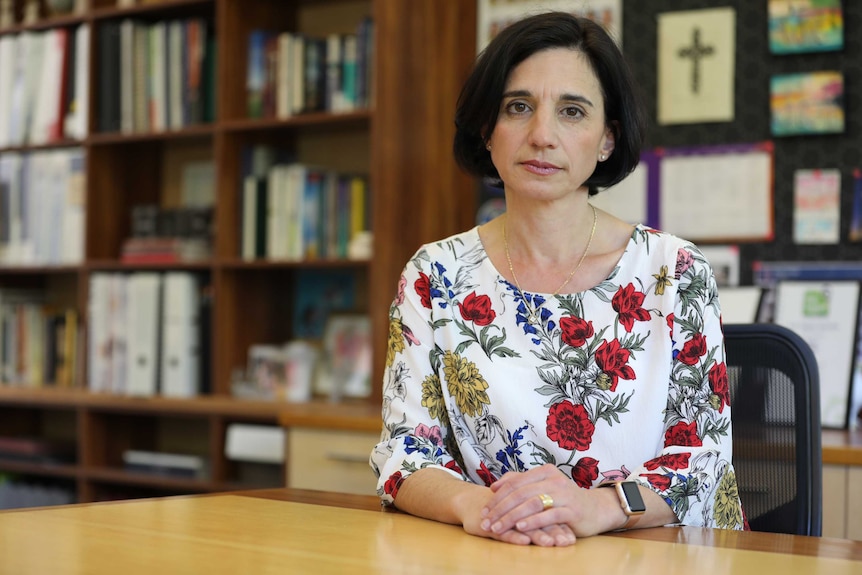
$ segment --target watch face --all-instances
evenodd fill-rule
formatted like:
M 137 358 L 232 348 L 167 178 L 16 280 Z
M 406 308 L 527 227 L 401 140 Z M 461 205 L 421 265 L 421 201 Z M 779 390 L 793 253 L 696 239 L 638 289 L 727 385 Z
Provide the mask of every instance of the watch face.
M 638 487 L 637 483 L 630 481 L 626 481 L 619 484 L 625 495 L 628 504 L 630 514 L 637 514 L 645 512 L 646 508 Z

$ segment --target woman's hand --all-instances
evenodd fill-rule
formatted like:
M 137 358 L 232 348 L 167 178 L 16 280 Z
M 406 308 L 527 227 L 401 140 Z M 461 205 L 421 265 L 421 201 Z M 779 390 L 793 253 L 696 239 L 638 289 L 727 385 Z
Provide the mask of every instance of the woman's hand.
M 547 464 L 521 473 L 507 473 L 491 486 L 492 495 L 480 513 L 482 517 L 480 528 L 489 534 L 502 535 L 514 530 L 531 538 L 533 543 L 540 544 L 535 539 L 546 540 L 546 536 L 570 535 L 573 543 L 575 536 L 590 536 L 620 527 L 625 523 L 626 517 L 620 508 L 613 490 L 597 489 L 589 490 L 579 487 L 553 465 Z M 546 510 L 541 495 L 551 496 L 554 504 Z
M 494 539 L 508 543 L 522 545 L 532 544 L 542 546 L 565 546 L 575 543 L 576 537 L 568 525 L 551 524 L 540 528 L 523 530 L 512 528 L 497 532 L 481 527 L 485 521 L 482 511 L 487 508 L 494 494 L 490 489 L 484 488 L 480 493 L 479 489 L 465 492 L 459 502 L 458 507 L 461 511 L 461 522 L 465 531 L 470 534 Z

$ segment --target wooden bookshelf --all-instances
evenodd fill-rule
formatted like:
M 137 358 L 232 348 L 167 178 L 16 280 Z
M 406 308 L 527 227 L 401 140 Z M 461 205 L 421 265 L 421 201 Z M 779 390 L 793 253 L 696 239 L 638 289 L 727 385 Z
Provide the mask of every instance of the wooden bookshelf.
M 476 3 L 457 0 L 190 0 L 138 1 L 136 6 L 120 9 L 114 0 L 85 0 L 83 12 L 0 28 L 0 36 L 61 27 L 90 26 L 89 114 L 86 138 L 0 149 L 0 153 L 82 146 L 87 158 L 85 256 L 78 266 L 0 267 L 0 287 L 45 287 L 73 304 L 82 320 L 86 318 L 90 275 L 98 271 L 191 270 L 207 279 L 212 288 L 209 395 L 192 399 L 136 398 L 87 392 L 86 352 L 78 357 L 80 367 L 75 389 L 13 387 L 0 385 L 0 436 L 61 436 L 78 444 L 74 463 L 53 464 L 0 460 L 0 471 L 72 484 L 80 502 L 129 497 L 205 492 L 262 485 L 246 482 L 241 467 L 224 458 L 225 429 L 232 422 L 277 424 L 292 421 L 305 427 L 365 428 L 379 405 L 388 331 L 388 311 L 402 267 L 421 244 L 471 227 L 475 210 L 475 182 L 457 169 L 451 159 L 454 109 L 460 85 L 475 57 Z M 301 160 L 368 175 L 375 251 L 369 260 L 245 261 L 239 257 L 240 157 L 243 147 L 264 142 L 293 149 Z M 261 342 L 280 343 L 291 338 L 290 302 L 297 272 L 307 269 L 349 271 L 359 280 L 358 307 L 371 315 L 374 342 L 372 395 L 355 408 L 331 407 L 320 400 L 306 406 L 233 399 L 230 387 L 231 370 L 246 362 L 248 345 Z M 128 17 L 148 21 L 192 17 L 206 18 L 216 36 L 215 121 L 172 130 L 126 134 L 99 130 L 99 27 Z M 247 113 L 245 85 L 248 34 L 257 28 L 318 34 L 351 31 L 367 15 L 375 24 L 374 78 L 369 107 L 347 113 L 306 113 L 283 119 L 249 119 Z M 215 234 L 212 258 L 202 262 L 162 265 L 124 265 L 120 260 L 120 247 L 129 233 L 131 205 L 141 202 L 164 203 L 167 185 L 163 176 L 175 155 L 191 147 L 213 160 L 215 168 Z M 207 479 L 180 479 L 124 471 L 118 456 L 125 447 L 170 451 L 177 436 L 191 442 L 176 448 L 208 457 L 211 467 Z M 338 422 L 359 413 L 356 424 Z M 271 486 L 284 484 L 283 471 Z

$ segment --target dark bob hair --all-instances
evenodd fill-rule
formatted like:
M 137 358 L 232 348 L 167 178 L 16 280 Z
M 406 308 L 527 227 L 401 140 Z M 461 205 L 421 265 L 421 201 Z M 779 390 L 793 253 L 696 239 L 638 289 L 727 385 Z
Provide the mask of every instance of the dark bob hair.
M 459 166 L 469 173 L 479 177 L 488 177 L 499 181 L 499 175 L 485 146 L 495 127 L 507 79 L 513 69 L 536 52 L 556 48 L 566 48 L 580 51 L 586 56 L 601 85 L 605 111 L 605 122 L 615 135 L 615 149 L 606 161 L 598 163 L 594 172 L 585 182 L 591 195 L 624 179 L 638 165 L 645 132 L 645 112 L 639 89 L 624 57 L 614 41 L 601 26 L 588 19 L 563 12 L 547 12 L 525 18 L 510 25 L 501 31 L 481 53 L 459 96 L 455 117 L 454 157 Z

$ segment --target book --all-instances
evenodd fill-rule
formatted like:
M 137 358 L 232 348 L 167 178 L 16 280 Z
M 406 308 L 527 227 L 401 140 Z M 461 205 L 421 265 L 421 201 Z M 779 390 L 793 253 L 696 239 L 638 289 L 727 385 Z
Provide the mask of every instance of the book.
M 132 87 L 131 85 L 133 108 L 132 113 L 133 131 L 138 132 L 147 132 L 151 129 L 149 106 L 149 69 L 150 65 L 149 54 L 149 25 L 140 23 L 134 27 L 132 66 Z
M 145 450 L 127 449 L 122 456 L 125 469 L 129 471 L 180 477 L 202 479 L 208 476 L 208 466 L 206 458 L 198 455 L 150 451 Z
M 304 71 L 303 100 L 303 112 L 316 112 L 326 110 L 326 50 L 327 42 L 325 38 L 306 36 L 304 40 L 304 56 L 303 67 Z
M 356 34 L 348 34 L 343 37 L 342 79 L 342 89 L 344 110 L 354 110 L 357 106 L 357 53 L 358 49 L 357 42 L 358 40 Z
M 243 205 L 242 238 L 241 257 L 245 260 L 251 260 L 266 257 L 267 219 L 267 179 L 253 175 L 249 175 L 244 178 L 243 195 Z
M 288 186 L 287 174 L 288 166 L 278 164 L 270 168 L 267 178 L 266 221 L 266 258 L 271 259 L 286 259 L 290 256 L 289 247 L 289 231 L 291 224 L 288 214 L 291 203 L 289 196 L 290 190 Z
M 161 364 L 161 382 L 163 395 L 173 397 L 193 397 L 199 394 L 201 385 L 200 378 L 201 348 L 199 340 L 200 310 L 200 288 L 196 276 L 190 272 L 167 272 L 164 277 L 164 305 L 162 309 Z
M 292 100 L 292 86 L 291 82 L 292 74 L 291 66 L 293 57 L 292 53 L 294 48 L 295 39 L 294 34 L 287 32 L 283 32 L 278 35 L 277 43 L 278 47 L 276 78 L 276 116 L 279 118 L 285 118 L 291 116 L 294 112 L 291 104 Z
M 167 39 L 167 22 L 159 21 L 149 25 L 149 90 L 148 95 L 150 118 L 150 127 L 152 131 L 164 131 L 169 128 L 170 122 L 168 100 L 168 79 L 167 75 L 168 65 L 167 60 L 168 56 Z
M 178 130 L 182 128 L 188 123 L 185 117 L 183 106 L 183 99 L 186 85 L 183 79 L 184 66 L 187 71 L 187 61 L 185 56 L 184 35 L 185 22 L 179 20 L 172 20 L 167 23 L 167 57 L 168 67 L 167 71 L 168 83 L 168 96 L 167 103 L 169 111 L 169 129 Z
M 343 35 L 334 33 L 326 36 L 325 55 L 325 70 L 326 74 L 325 83 L 325 110 L 336 112 L 346 110 L 346 106 L 344 101 L 343 80 L 343 46 L 344 42 Z
M 127 284 L 128 300 L 134 303 L 126 307 L 126 316 L 128 351 L 126 394 L 138 396 L 151 396 L 157 394 L 158 386 L 160 318 L 161 312 L 161 274 L 153 272 L 137 272 L 129 275 Z
M 97 104 L 97 109 L 99 113 L 98 124 L 99 132 L 119 132 L 121 127 L 121 99 L 120 84 L 121 72 L 120 21 L 107 20 L 98 26 L 98 44 L 96 49 L 98 65 L 98 75 L 99 90 Z
M 135 68 L 134 64 L 135 54 L 135 31 L 137 24 L 130 19 L 126 18 L 120 21 L 120 129 L 123 134 L 130 134 L 135 131 L 134 120 L 134 98 L 135 94 L 134 83 Z
M 261 29 L 254 29 L 249 32 L 247 54 L 247 70 L 246 85 L 247 113 L 249 118 L 261 118 L 265 117 L 264 101 L 268 70 L 267 53 L 267 46 L 272 33 Z
M 0 36 L 0 148 L 6 147 L 11 144 L 10 131 L 10 121 L 12 97 L 12 93 L 15 81 L 16 66 L 15 65 L 17 45 L 17 36 L 13 35 Z
M 89 74 L 89 51 L 90 29 L 88 24 L 84 23 L 78 26 L 75 32 L 74 47 L 75 58 L 73 63 L 74 87 L 66 118 L 65 132 L 67 137 L 75 139 L 82 139 L 86 137 L 87 133 L 89 106 L 88 100 L 89 96 L 88 78 Z

